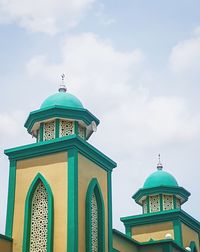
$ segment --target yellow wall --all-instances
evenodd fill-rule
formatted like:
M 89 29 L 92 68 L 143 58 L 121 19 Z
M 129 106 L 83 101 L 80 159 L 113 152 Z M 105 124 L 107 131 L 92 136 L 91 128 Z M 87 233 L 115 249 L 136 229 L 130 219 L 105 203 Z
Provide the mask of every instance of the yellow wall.
M 105 210 L 105 242 L 106 250 L 104 251 L 108 251 L 108 228 L 107 230 L 108 224 L 108 215 L 107 208 L 108 210 L 107 193 L 107 172 L 97 165 L 79 154 L 78 161 L 78 189 L 79 193 L 78 198 L 78 217 L 79 233 L 78 244 L 79 250 L 80 252 L 84 252 L 85 250 L 85 204 L 86 194 L 88 187 L 89 184 L 92 178 L 97 178 L 98 181 L 103 195 Z
M 66 251 L 67 223 L 67 161 L 67 152 L 62 152 L 62 153 L 43 156 L 20 161 L 17 162 L 16 177 L 15 205 L 14 211 L 13 232 L 13 252 L 21 252 L 22 250 L 23 235 L 24 221 L 24 211 L 26 195 L 33 180 L 39 171 L 43 175 L 49 184 L 51 188 L 53 194 L 54 200 L 54 251 Z
M 0 252 L 12 252 L 12 242 L 7 240 L 3 239 L 0 238 Z
M 135 244 L 133 242 L 129 241 L 122 236 L 116 235 L 114 232 L 113 234 L 113 248 L 114 248 L 120 251 L 121 252 L 135 252 L 139 251 L 139 250 Z
M 168 233 L 172 235 L 172 238 L 174 238 L 173 223 L 171 222 L 167 222 L 163 223 L 153 224 L 144 225 L 132 228 L 132 238 L 140 242 L 143 242 L 148 241 L 151 239 L 158 240 L 165 239 L 165 235 Z
M 194 241 L 196 244 L 197 250 L 200 251 L 199 240 L 198 233 L 186 225 L 182 223 L 181 225 L 182 227 L 183 244 L 184 247 L 188 247 L 189 246 L 191 241 Z

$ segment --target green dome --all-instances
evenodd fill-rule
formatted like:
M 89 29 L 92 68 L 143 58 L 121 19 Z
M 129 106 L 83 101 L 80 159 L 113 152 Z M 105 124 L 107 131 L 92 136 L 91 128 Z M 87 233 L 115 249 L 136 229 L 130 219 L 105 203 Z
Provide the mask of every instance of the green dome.
M 178 186 L 178 184 L 175 178 L 169 173 L 162 170 L 157 170 L 157 171 L 151 174 L 146 180 L 143 186 L 143 188 L 157 187 L 160 186 Z
M 77 98 L 73 95 L 69 93 L 61 92 L 59 92 L 50 96 L 42 103 L 40 108 L 46 108 L 52 106 L 58 105 L 73 108 L 83 108 L 83 106 L 79 99 Z

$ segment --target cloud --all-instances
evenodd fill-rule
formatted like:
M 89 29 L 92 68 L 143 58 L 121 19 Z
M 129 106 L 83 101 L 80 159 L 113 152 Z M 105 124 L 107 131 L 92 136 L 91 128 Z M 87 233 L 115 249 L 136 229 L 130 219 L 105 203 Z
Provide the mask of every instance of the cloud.
M 175 73 L 180 74 L 193 76 L 191 75 L 199 75 L 200 67 L 200 35 L 199 33 L 200 27 L 196 28 L 194 34 L 196 35 L 191 38 L 178 42 L 173 48 L 171 52 L 170 59 L 169 63 L 171 68 Z
M 0 22 L 14 22 L 18 24 L 29 31 L 34 32 L 41 32 L 49 34 L 54 34 L 60 30 L 68 28 L 73 27 L 78 23 L 80 18 L 83 14 L 92 4 L 96 0 L 72 0 L 74 1 L 66 0 L 42 0 L 38 1 L 30 0 L 0 0 L 0 15 L 1 17 Z
M 156 96 L 150 95 L 150 90 L 148 87 L 148 77 L 149 73 L 145 63 L 145 57 L 142 51 L 138 49 L 128 52 L 123 52 L 116 50 L 108 40 L 103 40 L 93 34 L 89 33 L 70 37 L 65 40 L 60 55 L 60 63 L 50 63 L 47 57 L 43 55 L 36 56 L 31 59 L 27 65 L 28 70 L 31 75 L 45 78 L 53 82 L 57 82 L 57 77 L 61 72 L 70 73 L 70 91 L 78 96 L 84 102 L 85 106 L 93 111 L 100 117 L 102 122 L 101 129 L 104 134 L 103 139 L 101 134 L 97 135 L 97 141 L 100 146 L 108 146 L 107 142 L 109 141 L 110 151 L 112 153 L 113 146 L 117 146 L 120 137 L 120 147 L 130 152 L 130 148 L 146 147 L 165 143 L 181 141 L 188 141 L 200 135 L 200 119 L 198 114 L 193 114 L 189 111 L 185 99 L 180 97 Z

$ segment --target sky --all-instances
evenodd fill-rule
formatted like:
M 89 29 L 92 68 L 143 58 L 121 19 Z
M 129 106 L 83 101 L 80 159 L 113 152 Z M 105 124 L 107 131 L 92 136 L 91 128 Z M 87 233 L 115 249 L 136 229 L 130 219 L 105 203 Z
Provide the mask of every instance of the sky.
M 66 76 L 65 81 L 69 92 L 78 97 L 86 108 L 99 118 L 101 122 L 89 142 L 119 164 L 113 171 L 112 177 L 113 209 L 113 227 L 125 231 L 119 217 L 141 214 L 141 207 L 136 204 L 131 197 L 138 189 L 142 187 L 146 178 L 156 170 L 159 152 L 164 169 L 174 175 L 180 185 L 192 193 L 189 199 L 184 205 L 182 209 L 200 221 L 200 214 L 198 200 L 199 196 L 200 158 L 199 152 L 200 146 L 200 19 L 200 4 L 199 0 L 170 0 L 166 1 L 158 0 L 106 0 L 39 0 L 0 0 L 0 172 L 0 233 L 4 234 L 7 203 L 7 199 L 9 164 L 7 158 L 3 153 L 5 149 L 35 142 L 23 126 L 30 112 L 39 108 L 44 99 L 57 91 L 61 81 L 60 76 L 63 72 Z

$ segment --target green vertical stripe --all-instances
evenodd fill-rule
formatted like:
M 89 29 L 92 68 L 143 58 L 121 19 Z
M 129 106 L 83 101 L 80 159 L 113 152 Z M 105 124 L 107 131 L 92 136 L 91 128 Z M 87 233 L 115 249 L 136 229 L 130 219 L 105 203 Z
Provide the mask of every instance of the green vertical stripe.
M 16 178 L 16 161 L 14 160 L 10 160 L 9 178 L 8 198 L 7 201 L 7 210 L 6 225 L 5 235 L 11 238 L 12 238 L 13 221 L 14 211 L 15 192 Z
M 67 251 L 70 252 L 77 252 L 78 250 L 78 151 L 75 149 L 70 149 L 68 152 L 68 222 L 67 229 L 68 227 L 67 238 Z
M 74 134 L 79 135 L 78 132 L 78 122 L 76 120 L 74 123 Z
M 111 176 L 111 172 L 107 172 L 107 182 L 108 190 L 107 188 L 108 198 L 108 251 L 112 251 L 113 244 L 112 229 L 112 185 Z
M 43 140 L 44 126 L 44 123 L 41 123 L 40 126 L 40 141 L 44 141 Z
M 56 119 L 55 126 L 55 138 L 59 138 L 59 132 L 60 124 L 60 120 L 58 119 Z
M 160 211 L 163 211 L 163 199 L 162 194 L 159 195 L 160 203 Z
M 177 243 L 178 243 L 181 247 L 183 243 L 182 238 L 182 231 L 181 224 L 180 220 L 175 220 L 173 221 L 174 229 L 174 238 Z
M 177 208 L 176 203 L 176 197 L 177 196 L 173 195 L 173 208 L 176 209 Z
M 150 213 L 150 206 L 149 197 L 148 195 L 146 201 L 147 199 L 147 213 Z

